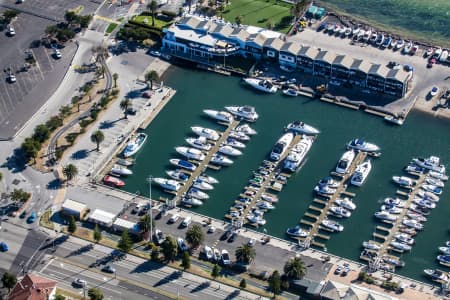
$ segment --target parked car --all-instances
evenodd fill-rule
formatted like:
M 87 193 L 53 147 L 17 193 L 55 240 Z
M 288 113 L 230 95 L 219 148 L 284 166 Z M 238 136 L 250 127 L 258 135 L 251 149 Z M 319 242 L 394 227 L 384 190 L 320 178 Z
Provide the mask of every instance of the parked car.
M 15 75 L 11 74 L 7 77 L 7 81 L 10 83 L 15 83 L 17 80 Z
M 7 252 L 9 249 L 8 245 L 4 242 L 0 242 L 0 251 L 3 252 Z
M 16 35 L 15 29 L 11 26 L 12 27 L 9 27 L 8 31 L 8 35 L 11 36 L 11 37 Z
M 213 233 L 217 230 L 216 229 L 214 226 L 210 225 L 209 224 L 207 232 L 209 233 Z
M 32 212 L 28 218 L 27 219 L 27 223 L 31 223 L 35 222 L 36 218 L 37 217 L 35 212 Z
M 62 58 L 62 55 L 60 51 L 61 50 L 55 49 L 53 55 L 56 59 L 58 59 Z
M 72 281 L 73 286 L 78 287 L 85 287 L 87 286 L 87 282 L 86 281 L 79 278 L 75 278 L 73 282 Z
M 231 236 L 232 232 L 231 230 L 228 230 L 224 232 L 220 238 L 221 241 L 222 239 L 222 241 L 226 240 Z
M 433 97 L 437 95 L 439 91 L 439 88 L 437 86 L 433 86 L 431 90 L 430 91 L 430 95 Z
M 173 224 L 174 223 L 180 218 L 180 215 L 179 214 L 175 214 L 171 216 L 169 220 L 169 223 Z
M 161 53 L 160 52 L 155 50 L 152 50 L 148 53 L 151 53 L 149 54 L 155 57 L 160 57 L 161 55 Z
M 181 226 L 184 227 L 188 227 L 192 221 L 192 218 L 189 216 L 187 217 L 182 221 Z
M 178 238 L 177 241 L 178 246 L 180 250 L 180 251 L 184 252 L 188 250 L 188 247 L 185 242 L 184 239 L 180 238 Z
M 237 233 L 235 232 L 233 232 L 230 237 L 229 236 L 228 242 L 231 243 L 235 241 L 237 237 Z
M 103 267 L 102 270 L 103 272 L 110 273 L 115 273 L 116 271 L 116 269 L 111 265 L 107 265 Z

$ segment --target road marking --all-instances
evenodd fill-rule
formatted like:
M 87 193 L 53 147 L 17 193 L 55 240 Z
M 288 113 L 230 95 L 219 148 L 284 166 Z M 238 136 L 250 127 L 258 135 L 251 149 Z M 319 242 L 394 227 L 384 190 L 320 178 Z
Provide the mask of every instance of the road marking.
M 52 265 L 52 263 L 54 259 L 55 258 L 51 258 L 44 266 L 40 271 L 40 272 L 44 272 L 51 263 Z

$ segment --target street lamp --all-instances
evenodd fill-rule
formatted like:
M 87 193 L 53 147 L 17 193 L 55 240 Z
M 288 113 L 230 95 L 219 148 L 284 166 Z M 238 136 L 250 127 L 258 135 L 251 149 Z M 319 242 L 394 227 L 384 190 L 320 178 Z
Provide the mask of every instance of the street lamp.
M 149 184 L 149 192 L 150 206 L 149 210 L 150 220 L 150 234 L 149 238 L 150 242 L 152 242 L 153 222 L 152 204 L 152 203 L 151 184 L 153 179 L 152 175 L 149 175 L 148 179 L 147 180 Z

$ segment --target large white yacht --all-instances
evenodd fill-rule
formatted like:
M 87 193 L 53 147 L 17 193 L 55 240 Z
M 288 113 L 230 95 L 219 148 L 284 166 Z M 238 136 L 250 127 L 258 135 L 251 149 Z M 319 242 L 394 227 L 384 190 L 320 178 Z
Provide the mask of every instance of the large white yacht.
M 211 163 L 219 165 L 227 166 L 233 164 L 233 161 L 227 157 L 219 154 L 214 154 L 211 159 Z
M 307 124 L 301 121 L 295 121 L 287 125 L 286 129 L 293 132 L 298 133 L 309 135 L 316 135 L 320 133 L 320 131 L 314 127 Z
M 413 162 L 420 167 L 443 174 L 444 174 L 446 169 L 444 165 L 440 164 L 440 158 L 436 156 L 431 156 L 428 158 L 415 158 L 414 157 Z
M 357 186 L 361 186 L 365 181 L 370 172 L 372 167 L 370 159 L 357 166 L 356 170 L 351 179 L 351 184 Z
M 224 145 L 226 146 L 221 146 L 218 150 L 220 153 L 232 156 L 238 156 L 242 155 L 242 152 L 228 145 Z
M 378 146 L 372 143 L 367 142 L 361 139 L 353 139 L 355 140 L 351 140 L 347 145 L 348 148 L 352 148 L 353 149 L 362 151 L 367 152 L 372 152 L 379 151 L 380 149 Z
M 216 120 L 223 122 L 230 123 L 234 120 L 233 116 L 229 112 L 213 110 L 209 109 L 207 109 L 203 110 L 203 112 L 210 117 Z
M 340 174 L 346 174 L 348 171 L 355 157 L 355 153 L 353 149 L 350 150 L 345 152 L 341 157 L 336 167 L 336 172 Z
M 272 84 L 273 83 L 269 81 L 264 79 L 254 78 L 243 78 L 244 82 L 256 89 L 267 93 L 276 93 L 277 91 L 277 87 Z
M 294 172 L 298 169 L 311 147 L 314 140 L 311 138 L 306 137 L 301 139 L 301 141 L 294 146 L 286 158 L 284 162 L 283 168 L 289 171 Z
M 333 221 L 329 219 L 324 219 L 321 223 L 321 225 L 333 231 L 337 231 L 339 232 L 343 231 L 344 227 L 344 226 L 335 221 Z
M 398 184 L 403 187 L 410 188 L 411 188 L 415 185 L 415 181 L 408 177 L 404 176 L 393 176 L 392 178 L 394 182 Z
M 164 189 L 172 191 L 177 191 L 181 188 L 182 184 L 179 182 L 175 180 L 163 178 L 153 178 L 155 179 L 151 180 L 159 185 Z
M 292 141 L 294 137 L 293 133 L 289 132 L 283 135 L 277 142 L 273 148 L 271 153 L 270 155 L 270 159 L 278 161 L 283 156 Z
M 202 136 L 195 138 L 186 138 L 186 142 L 191 146 L 201 150 L 208 151 L 212 148 L 212 145 L 207 141 L 206 137 Z
M 191 127 L 191 128 L 194 133 L 200 136 L 206 137 L 208 139 L 213 140 L 217 140 L 219 139 L 219 135 L 217 132 L 217 131 L 211 129 L 198 126 Z
M 254 122 L 258 119 L 259 115 L 256 113 L 255 108 L 251 106 L 246 105 L 244 106 L 226 106 L 225 109 L 235 116 L 245 119 L 245 120 L 250 122 Z
M 184 156 L 189 159 L 192 159 L 196 160 L 201 161 L 205 159 L 205 154 L 203 154 L 203 152 L 197 149 L 188 147 L 176 147 L 175 150 L 180 154 Z

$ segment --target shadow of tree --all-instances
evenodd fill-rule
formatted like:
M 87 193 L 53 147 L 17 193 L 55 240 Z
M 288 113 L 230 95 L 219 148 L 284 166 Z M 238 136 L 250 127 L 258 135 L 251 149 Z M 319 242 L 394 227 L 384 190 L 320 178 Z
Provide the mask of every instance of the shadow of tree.
M 83 159 L 89 156 L 89 152 L 93 151 L 92 150 L 82 149 L 73 153 L 71 156 L 72 159 L 79 160 Z
M 155 287 L 157 287 L 169 282 L 179 279 L 181 276 L 182 272 L 178 271 L 175 271 L 163 278 L 153 285 Z
M 200 284 L 191 290 L 190 293 L 194 293 L 199 292 L 205 289 L 206 289 L 211 286 L 211 285 L 210 281 L 205 281 L 207 282 L 204 282 Z

